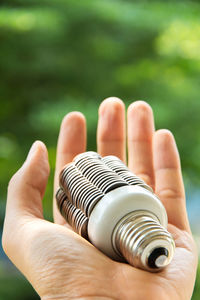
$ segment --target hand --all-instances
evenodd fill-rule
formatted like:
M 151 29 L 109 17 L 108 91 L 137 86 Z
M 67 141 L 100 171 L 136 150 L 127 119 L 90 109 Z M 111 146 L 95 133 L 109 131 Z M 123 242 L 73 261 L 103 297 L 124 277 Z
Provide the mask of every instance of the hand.
M 59 213 L 54 199 L 54 224 L 43 219 L 42 201 L 49 174 L 49 167 L 47 150 L 42 142 L 35 142 L 32 147 L 25 162 L 21 168 L 12 178 L 9 184 L 7 205 L 3 236 L 3 247 L 7 255 L 28 279 L 43 300 L 52 299 L 152 299 L 186 300 L 191 298 L 195 280 L 197 261 L 197 251 L 191 233 L 186 212 L 184 188 L 181 173 L 180 160 L 173 136 L 168 130 L 161 130 L 154 132 L 154 124 L 152 110 L 147 103 L 139 101 L 130 105 L 128 109 L 127 135 L 128 143 L 128 164 L 130 169 L 154 188 L 156 193 L 163 203 L 167 211 L 169 222 L 168 230 L 172 233 L 176 244 L 176 249 L 174 258 L 170 265 L 160 273 L 150 273 L 133 267 L 127 264 L 116 262 L 107 257 L 86 240 L 72 231 Z M 122 101 L 116 98 L 109 98 L 102 103 L 99 110 L 99 116 L 97 138 L 98 151 L 102 156 L 112 154 L 117 156 L 125 162 L 126 143 L 124 105 Z M 55 181 L 55 192 L 58 186 L 58 176 L 63 166 L 72 160 L 75 155 L 86 150 L 86 130 L 85 119 L 81 113 L 74 112 L 67 115 L 63 120 L 58 141 Z

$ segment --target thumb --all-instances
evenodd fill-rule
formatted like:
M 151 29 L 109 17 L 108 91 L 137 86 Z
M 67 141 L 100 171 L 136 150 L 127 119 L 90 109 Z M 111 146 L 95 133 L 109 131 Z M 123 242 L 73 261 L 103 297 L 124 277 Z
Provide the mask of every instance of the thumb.
M 8 190 L 8 194 L 6 212 L 6 219 L 12 217 L 14 213 L 14 215 L 21 216 L 25 215 L 34 217 L 43 218 L 42 200 L 45 190 L 49 174 L 48 152 L 45 145 L 41 141 L 36 141 L 32 146 L 30 150 L 26 160 L 23 165 L 11 179 L 9 183 Z
M 31 222 L 43 218 L 42 205 L 42 200 L 48 179 L 49 171 L 48 154 L 45 145 L 41 142 L 38 141 L 33 144 L 26 160 L 23 165 L 11 179 L 8 188 L 8 193 L 5 219 L 2 240 L 3 249 L 8 256 L 22 272 L 26 269 L 25 253 L 27 248 L 30 243 L 29 239 L 31 235 L 30 227 L 24 225 L 32 224 L 31 228 L 35 227 L 37 222 Z

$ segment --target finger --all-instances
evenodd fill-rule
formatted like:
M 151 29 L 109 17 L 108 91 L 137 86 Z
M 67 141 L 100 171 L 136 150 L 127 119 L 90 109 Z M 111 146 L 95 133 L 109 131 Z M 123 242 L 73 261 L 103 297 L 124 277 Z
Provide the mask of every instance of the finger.
M 13 177 L 10 181 L 8 189 L 8 196 L 6 212 L 6 218 L 10 215 L 12 211 L 16 210 L 18 214 L 23 215 L 23 214 L 39 218 L 43 218 L 42 204 L 42 200 L 45 190 L 48 178 L 49 172 L 48 154 L 45 146 L 41 141 L 36 141 L 32 146 L 30 150 L 26 160 L 23 165 Z
M 15 228 L 21 229 L 27 221 L 39 220 L 43 219 L 42 200 L 45 190 L 48 178 L 49 172 L 48 154 L 45 146 L 42 142 L 37 141 L 33 145 L 30 150 L 27 158 L 23 165 L 13 177 L 10 181 L 8 188 L 8 193 L 4 226 L 3 236 L 2 241 L 5 249 L 9 248 L 9 245 L 14 241 L 17 229 Z
M 11 179 L 9 183 L 5 218 L 2 242 L 4 250 L 10 258 L 17 257 L 22 246 L 26 244 L 26 238 L 30 235 L 29 231 L 22 235 L 22 229 L 24 229 L 26 224 L 31 224 L 39 222 L 46 222 L 43 218 L 42 200 L 48 179 L 49 173 L 48 153 L 45 146 L 42 142 L 38 141 L 32 145 L 26 160 L 23 165 Z M 21 257 L 21 263 L 23 265 L 25 253 L 23 253 Z M 14 244 L 17 246 L 13 249 Z
M 154 180 L 153 159 L 152 142 L 154 130 L 154 122 L 153 113 L 151 108 L 146 102 L 142 101 L 138 101 L 131 104 L 128 109 L 128 118 L 127 122 L 128 130 L 128 151 L 129 155 L 128 158 L 129 164 L 129 168 L 137 175 L 153 188 L 154 188 Z
M 86 148 L 86 126 L 85 117 L 79 112 L 72 112 L 65 116 L 62 122 L 59 135 L 57 149 L 57 154 L 55 174 L 54 183 L 54 196 L 59 186 L 59 176 L 60 172 L 64 166 L 66 164 L 72 161 L 75 156 L 80 153 L 85 152 Z M 55 197 L 54 198 L 53 205 L 54 219 L 55 223 L 61 224 L 65 224 L 66 222 L 58 210 Z
M 156 189 L 156 193 L 163 203 L 166 209 L 168 215 L 168 219 L 169 223 L 174 225 L 181 229 L 185 230 L 190 231 L 189 226 L 186 209 L 185 200 L 185 195 L 183 181 L 181 171 L 180 161 L 178 152 L 174 138 L 171 132 L 167 130 L 158 130 L 154 136 L 154 161 L 155 173 Z
M 104 100 L 101 104 L 99 110 L 99 116 L 97 132 L 97 148 L 100 155 L 104 156 L 109 155 L 113 155 L 118 156 L 121 160 L 125 161 L 125 110 L 124 103 L 120 99 L 113 97 Z

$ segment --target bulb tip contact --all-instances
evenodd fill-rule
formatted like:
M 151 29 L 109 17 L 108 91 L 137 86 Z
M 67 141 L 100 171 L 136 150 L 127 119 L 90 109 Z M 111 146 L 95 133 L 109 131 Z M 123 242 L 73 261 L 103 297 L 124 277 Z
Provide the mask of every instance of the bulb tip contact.
M 148 261 L 148 266 L 153 269 L 162 268 L 168 265 L 170 261 L 169 258 L 169 253 L 167 249 L 163 247 L 159 247 L 159 248 L 154 249 L 149 256 Z

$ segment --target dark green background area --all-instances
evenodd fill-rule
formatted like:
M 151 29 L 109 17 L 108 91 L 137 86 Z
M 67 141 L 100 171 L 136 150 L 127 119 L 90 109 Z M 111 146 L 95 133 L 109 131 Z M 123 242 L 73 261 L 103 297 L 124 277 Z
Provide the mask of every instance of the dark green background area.
M 44 214 L 47 219 L 52 220 L 52 189 L 57 137 L 60 123 L 64 115 L 73 110 L 81 110 L 87 118 L 88 136 L 88 150 L 96 150 L 96 129 L 99 103 L 106 97 L 116 96 L 124 100 L 126 107 L 132 102 L 139 99 L 145 100 L 153 107 L 157 129 L 168 128 L 174 133 L 181 156 L 185 183 L 189 190 L 198 188 L 200 181 L 200 98 L 199 94 L 200 78 L 200 1 L 165 1 L 86 0 L 82 1 L 62 0 L 27 1 L 26 0 L 1 1 L 0 8 L 0 168 L 0 223 L 2 227 L 5 210 L 7 184 L 11 176 L 21 165 L 33 141 L 37 139 L 44 141 L 48 148 L 51 168 L 51 173 L 44 201 Z M 10 265 L 2 254 L 0 262 L 0 299 L 35 299 L 32 289 L 19 273 Z M 199 274 L 193 299 L 200 299 L 200 281 Z M 199 239 L 200 231 L 195 229 L 195 234 Z

